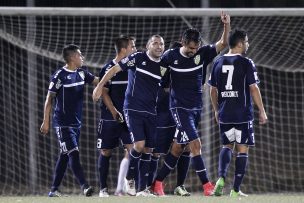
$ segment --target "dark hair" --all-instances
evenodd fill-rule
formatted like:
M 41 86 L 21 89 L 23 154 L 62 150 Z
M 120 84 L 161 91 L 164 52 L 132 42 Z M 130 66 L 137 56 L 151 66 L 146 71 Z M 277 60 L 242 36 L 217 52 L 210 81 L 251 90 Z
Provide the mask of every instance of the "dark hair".
M 182 44 L 180 42 L 176 41 L 170 43 L 169 49 L 173 49 L 182 47 Z
M 245 30 L 239 29 L 235 29 L 230 31 L 228 41 L 230 49 L 235 48 L 238 43 L 241 42 L 245 41 L 246 35 L 247 37 L 247 32 Z
M 68 44 L 70 45 L 67 45 L 64 47 L 62 52 L 63 58 L 67 64 L 69 61 L 71 56 L 75 53 L 77 53 L 77 50 L 81 49 L 79 47 L 79 46 L 72 44 Z
M 114 45 L 115 47 L 116 53 L 119 53 L 123 47 L 124 48 L 126 49 L 128 46 L 130 41 L 133 40 L 134 40 L 135 42 L 136 38 L 132 36 L 122 35 L 120 35 L 115 41 Z
M 201 38 L 201 33 L 197 30 L 199 29 L 194 28 L 190 28 L 186 30 L 185 30 L 182 36 L 182 40 L 185 44 L 189 44 L 190 42 L 199 43 L 201 42 L 202 36 Z

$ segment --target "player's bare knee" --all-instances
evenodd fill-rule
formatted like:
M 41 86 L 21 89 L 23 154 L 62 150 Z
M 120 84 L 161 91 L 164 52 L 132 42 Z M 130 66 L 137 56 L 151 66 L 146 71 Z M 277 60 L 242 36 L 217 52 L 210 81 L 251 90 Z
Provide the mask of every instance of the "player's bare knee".
M 232 150 L 234 150 L 234 144 L 226 144 L 228 145 L 223 145 L 223 148 L 228 148 Z
M 171 154 L 176 157 L 178 157 L 182 154 L 184 150 L 183 146 L 174 142 L 171 149 Z
M 247 153 L 248 155 L 249 148 L 249 147 L 250 146 L 246 145 L 237 144 L 236 147 L 237 152 L 240 153 Z
M 143 151 L 145 147 L 145 141 L 137 141 L 139 142 L 135 142 L 134 145 L 134 149 L 138 152 L 143 152 Z
M 201 143 L 199 139 L 198 139 L 191 141 L 189 144 L 189 146 L 193 157 L 194 156 L 201 155 Z

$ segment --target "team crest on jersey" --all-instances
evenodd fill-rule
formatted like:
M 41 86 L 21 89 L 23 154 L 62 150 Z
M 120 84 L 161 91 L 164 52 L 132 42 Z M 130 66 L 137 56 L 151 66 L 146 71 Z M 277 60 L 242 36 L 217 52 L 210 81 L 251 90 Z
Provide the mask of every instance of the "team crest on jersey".
M 196 55 L 194 58 L 194 62 L 197 66 L 200 62 L 200 55 Z
M 164 76 L 167 70 L 167 68 L 160 66 L 161 77 L 162 76 Z
M 79 73 L 80 77 L 84 80 L 85 76 L 83 71 L 80 71 Z

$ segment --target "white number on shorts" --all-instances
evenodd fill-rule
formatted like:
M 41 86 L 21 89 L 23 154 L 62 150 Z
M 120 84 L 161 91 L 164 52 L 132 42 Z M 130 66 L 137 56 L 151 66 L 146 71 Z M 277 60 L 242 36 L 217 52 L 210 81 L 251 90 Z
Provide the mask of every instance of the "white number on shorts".
M 102 140 L 103 139 L 97 139 L 97 148 L 100 149 L 101 148 Z
M 66 143 L 64 142 L 60 142 L 60 148 L 62 152 L 67 152 L 68 151 L 66 145 Z

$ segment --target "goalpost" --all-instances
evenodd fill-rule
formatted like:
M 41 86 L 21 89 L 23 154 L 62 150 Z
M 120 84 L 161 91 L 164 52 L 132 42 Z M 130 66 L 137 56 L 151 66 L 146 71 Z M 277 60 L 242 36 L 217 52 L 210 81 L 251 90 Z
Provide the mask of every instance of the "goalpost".
M 220 38 L 223 28 L 220 18 L 220 9 L 204 9 L 100 8 L 32 8 L 0 7 L 0 62 L 1 66 L 0 111 L 0 195 L 19 194 L 46 194 L 50 187 L 56 159 L 59 152 L 56 138 L 52 129 L 47 137 L 42 137 L 39 132 L 43 116 L 43 106 L 47 91 L 51 74 L 63 63 L 61 52 L 65 44 L 74 43 L 80 46 L 90 71 L 98 75 L 99 68 L 115 56 L 113 41 L 119 34 L 131 34 L 137 37 L 136 46 L 144 49 L 148 37 L 154 34 L 159 34 L 164 37 L 167 49 L 171 41 L 178 41 L 182 33 L 187 27 L 195 27 L 201 30 L 205 43 L 214 43 Z M 269 121 L 268 125 L 260 126 L 255 120 L 255 130 L 256 146 L 249 151 L 249 166 L 241 190 L 250 193 L 281 192 L 299 192 L 304 190 L 304 141 L 303 137 L 304 129 L 304 48 L 303 36 L 304 9 L 222 9 L 231 15 L 231 28 L 243 28 L 248 31 L 250 47 L 247 54 L 256 64 L 261 81 L 260 87 Z M 86 87 L 83 114 L 83 124 L 80 140 L 80 151 L 81 161 L 89 183 L 98 188 L 96 137 L 97 122 L 100 114 L 99 105 L 92 102 L 91 96 L 93 87 Z M 217 177 L 218 155 L 220 149 L 219 132 L 211 109 L 208 87 L 204 94 L 205 107 L 203 111 L 199 130 L 201 134 L 203 154 L 211 180 L 215 181 Z M 112 157 L 108 182 L 110 191 L 115 190 L 119 165 L 123 154 L 122 149 L 117 149 Z M 63 193 L 79 193 L 79 185 L 68 170 L 62 184 Z M 192 192 L 199 192 L 201 188 L 195 172 L 190 169 L 185 186 Z M 167 185 L 165 189 L 170 193 L 175 187 L 176 173 L 172 173 L 165 181 Z M 232 160 L 227 181 L 227 190 L 233 181 L 234 163 Z

